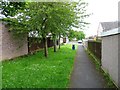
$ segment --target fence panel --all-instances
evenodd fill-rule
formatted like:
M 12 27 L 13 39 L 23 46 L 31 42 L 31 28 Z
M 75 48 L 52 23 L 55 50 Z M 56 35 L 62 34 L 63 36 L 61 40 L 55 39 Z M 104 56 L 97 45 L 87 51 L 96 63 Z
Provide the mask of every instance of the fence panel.
M 40 42 L 39 38 L 37 38 L 29 37 L 28 40 L 28 52 L 34 52 L 35 50 L 44 48 L 44 44 L 42 39 Z M 53 40 L 50 39 L 50 37 L 48 37 L 47 40 L 48 47 L 52 47 L 54 44 Z M 35 42 L 34 43 L 34 41 L 35 41 Z
M 88 42 L 88 48 L 100 61 L 99 62 L 101 63 L 101 42 L 89 41 Z

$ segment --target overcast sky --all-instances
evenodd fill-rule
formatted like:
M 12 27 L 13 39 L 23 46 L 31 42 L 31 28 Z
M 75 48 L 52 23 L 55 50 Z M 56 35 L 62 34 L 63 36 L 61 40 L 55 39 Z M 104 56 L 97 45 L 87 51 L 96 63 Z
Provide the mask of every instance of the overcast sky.
M 87 34 L 85 35 L 88 36 L 95 35 L 97 32 L 97 30 L 99 22 L 115 21 L 119 20 L 118 19 L 118 3 L 120 0 L 84 0 L 89 3 L 88 8 L 88 13 L 93 13 L 93 15 L 89 17 L 88 21 L 92 24 L 89 25 L 89 28 L 83 31 Z
M 88 26 L 90 27 L 85 30 L 84 31 L 87 37 L 90 36 L 95 35 L 97 34 L 97 30 L 99 22 L 104 22 L 113 21 L 117 21 L 118 19 L 118 3 L 120 0 L 83 0 L 87 2 L 88 2 L 89 6 L 88 4 L 88 13 L 92 13 L 94 14 L 90 16 L 87 20 L 89 23 L 92 23 Z

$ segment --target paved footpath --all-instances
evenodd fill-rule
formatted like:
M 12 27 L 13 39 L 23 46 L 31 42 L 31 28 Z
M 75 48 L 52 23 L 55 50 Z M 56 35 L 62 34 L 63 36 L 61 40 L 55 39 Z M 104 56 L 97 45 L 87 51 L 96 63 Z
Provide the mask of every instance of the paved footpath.
M 95 65 L 94 64 L 88 57 L 88 56 L 85 51 L 83 46 L 81 45 L 78 46 L 77 54 L 75 60 L 74 67 L 71 77 L 70 84 L 70 88 L 104 88 L 105 86 L 105 82 L 103 78 L 103 76 L 101 76 L 101 74 L 95 69 Z

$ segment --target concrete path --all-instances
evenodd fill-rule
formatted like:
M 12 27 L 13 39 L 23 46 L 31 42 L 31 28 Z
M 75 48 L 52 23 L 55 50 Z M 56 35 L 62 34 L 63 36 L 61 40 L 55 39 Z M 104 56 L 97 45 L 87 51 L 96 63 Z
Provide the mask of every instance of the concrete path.
M 81 45 L 79 45 L 78 48 L 77 54 L 75 60 L 74 67 L 71 78 L 70 83 L 70 88 L 104 88 L 105 86 L 105 82 L 103 78 L 103 76 L 101 76 L 101 74 L 95 69 L 95 65 L 94 64 L 88 57 L 88 56 L 85 51 L 83 46 Z

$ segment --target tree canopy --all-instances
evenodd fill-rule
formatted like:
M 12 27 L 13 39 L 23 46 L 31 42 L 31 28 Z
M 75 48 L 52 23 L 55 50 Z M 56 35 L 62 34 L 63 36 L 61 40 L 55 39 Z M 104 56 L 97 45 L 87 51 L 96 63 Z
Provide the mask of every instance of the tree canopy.
M 26 3 L 27 2 L 10 2 L 10 0 L 5 1 L 3 0 L 0 2 L 0 6 L 1 14 L 5 15 L 7 17 L 12 17 L 16 15 L 18 12 L 19 14 L 19 10 L 24 10 Z
M 78 31 L 70 30 L 68 36 L 70 41 L 71 41 L 76 38 L 77 40 L 81 40 L 85 38 L 85 35 L 83 31 Z
M 51 36 L 54 40 L 55 44 L 58 36 L 65 35 L 69 33 L 73 26 L 74 27 L 83 29 L 82 28 L 89 23 L 84 22 L 84 19 L 90 15 L 86 14 L 86 9 L 87 3 L 86 3 L 81 0 L 78 1 L 80 2 L 6 2 L 2 3 L 2 14 L 3 14 L 8 18 L 6 18 L 2 20 L 6 20 L 11 27 L 10 31 L 11 30 L 15 30 L 16 32 L 16 34 L 21 34 L 25 33 L 29 34 L 31 32 L 36 32 L 32 34 L 38 33 L 37 34 L 37 37 L 44 40 L 44 46 L 45 54 L 46 58 L 48 56 L 47 47 L 47 37 L 51 35 Z M 56 44 L 55 45 L 56 47 Z

